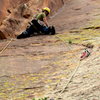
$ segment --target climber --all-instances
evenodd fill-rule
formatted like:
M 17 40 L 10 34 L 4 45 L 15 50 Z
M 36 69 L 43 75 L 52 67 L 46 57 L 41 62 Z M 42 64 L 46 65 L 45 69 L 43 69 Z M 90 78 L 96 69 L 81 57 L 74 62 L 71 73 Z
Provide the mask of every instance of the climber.
M 42 9 L 42 12 L 36 15 L 35 18 L 37 20 L 40 22 L 40 24 L 45 24 L 45 26 L 47 26 L 48 27 L 49 26 L 47 21 L 47 16 L 50 14 L 50 9 L 48 7 L 46 7 Z M 41 23 L 42 21 L 43 23 Z M 41 21 L 41 22 L 40 21 Z
M 32 21 L 32 22 L 38 29 L 40 31 L 44 33 L 47 29 L 48 30 L 49 25 L 48 24 L 47 18 L 50 13 L 50 9 L 47 7 L 46 7 L 42 9 L 42 12 L 41 12 L 35 16 L 35 17 Z
M 46 8 L 43 8 L 41 12 L 35 16 L 33 20 L 31 22 L 30 28 L 29 26 L 24 32 L 23 31 L 21 35 L 17 36 L 17 39 L 29 37 L 34 33 L 41 33 L 53 35 L 55 34 L 55 28 L 53 26 L 49 26 L 47 19 L 47 18 L 50 13 L 50 9 L 48 7 L 44 7 Z

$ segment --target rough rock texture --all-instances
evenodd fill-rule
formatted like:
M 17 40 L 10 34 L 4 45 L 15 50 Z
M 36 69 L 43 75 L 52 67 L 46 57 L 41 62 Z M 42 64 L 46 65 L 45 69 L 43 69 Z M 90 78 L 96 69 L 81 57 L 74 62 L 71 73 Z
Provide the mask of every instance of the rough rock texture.
M 65 3 L 65 4 L 62 9 L 59 10 L 57 14 L 54 15 L 52 20 L 49 20 L 51 24 L 55 24 L 58 31 L 60 33 L 52 36 L 48 35 L 34 36 L 26 39 L 22 39 L 20 40 L 14 39 L 9 45 L 0 55 L 0 100 L 31 100 L 34 98 L 38 99 L 39 98 L 49 97 L 55 100 L 100 100 L 100 0 L 69 0 L 69 2 Z M 89 56 L 82 60 L 80 58 L 85 50 L 87 48 L 88 48 L 90 52 L 90 56 Z M 0 41 L 0 52 L 4 48 L 9 41 L 9 38 L 8 40 Z M 62 91 L 67 84 L 67 88 L 61 94 L 61 89 Z M 74 72 L 76 72 L 70 82 L 69 81 Z M 16 23 L 16 21 L 14 21 L 10 20 L 11 23 Z M 77 71 L 74 70 L 78 67 Z
M 26 23 L 31 19 L 34 14 L 36 14 L 36 10 L 37 8 L 41 8 L 47 6 L 51 8 L 52 12 L 51 14 L 55 13 L 64 3 L 64 1 L 62 0 L 15 0 L 17 1 L 13 0 L 1 0 L 0 3 L 0 24 L 1 22 L 0 31 L 0 39 L 6 39 L 4 38 L 14 37 L 16 33 L 22 31 L 23 27 L 25 30 L 25 23 Z

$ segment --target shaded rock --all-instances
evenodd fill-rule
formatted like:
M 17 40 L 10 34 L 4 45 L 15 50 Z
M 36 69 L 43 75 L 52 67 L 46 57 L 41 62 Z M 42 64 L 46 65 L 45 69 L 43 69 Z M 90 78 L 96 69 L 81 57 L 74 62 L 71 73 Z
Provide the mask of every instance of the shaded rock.
M 0 39 L 6 39 L 6 37 L 2 31 L 0 31 Z
M 3 24 L 0 28 L 1 33 L 0 36 L 1 39 L 5 39 L 11 37 L 15 37 L 15 33 L 17 29 L 18 30 L 20 22 L 20 20 L 12 18 L 8 18 Z
M 8 8 L 7 11 L 10 15 L 11 11 L 10 8 L 9 10 Z
M 100 29 L 100 26 L 93 26 L 91 27 L 87 27 L 82 29 Z
M 89 43 L 85 44 L 82 45 L 88 48 L 93 48 L 95 46 L 93 44 Z

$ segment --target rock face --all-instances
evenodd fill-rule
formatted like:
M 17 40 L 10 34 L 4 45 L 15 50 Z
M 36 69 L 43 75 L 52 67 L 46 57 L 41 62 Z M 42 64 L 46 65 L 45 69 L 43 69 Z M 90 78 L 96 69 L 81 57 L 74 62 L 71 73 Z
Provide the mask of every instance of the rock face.
M 78 100 L 100 100 L 100 8 L 100 0 L 69 0 L 62 8 L 58 13 L 51 17 L 54 19 L 49 20 L 50 23 L 56 26 L 56 30 L 60 33 L 53 36 L 46 36 L 48 35 L 40 36 L 35 36 L 30 38 L 18 40 L 13 40 L 10 44 L 0 55 L 0 100 L 33 100 L 34 97 L 36 100 L 41 99 L 45 97 L 50 97 L 50 99 L 59 100 L 57 99 L 64 100 Z M 31 9 L 38 7 L 41 4 L 43 7 L 43 3 L 38 3 L 34 2 L 35 6 L 31 6 L 33 5 L 32 1 L 28 1 L 28 6 L 22 4 L 16 9 L 12 12 L 13 9 L 9 9 L 8 12 L 11 13 L 5 20 L 1 28 L 2 29 L 1 33 L 4 37 L 3 32 L 9 32 L 11 36 L 10 31 L 16 33 L 14 32 L 21 33 L 17 31 L 23 29 L 21 28 L 25 28 L 24 24 L 32 18 L 28 14 L 35 12 Z M 9 41 L 0 41 L 0 51 L 4 50 L 3 49 Z M 87 50 L 90 52 L 90 56 L 83 59 L 81 59 L 82 54 Z M 23 17 L 23 15 L 27 15 L 27 17 Z M 65 91 L 62 90 L 66 87 Z M 28 10 L 30 7 L 31 11 Z M 55 6 L 53 4 L 52 8 Z M 7 37 L 9 37 L 9 33 L 8 35 Z
M 3 1 L 5 0 L 0 0 L 0 21 L 2 21 L 5 16 L 6 16 L 7 12 L 5 12 L 7 7 L 8 7 L 8 0 L 6 0 L 6 2 Z
M 0 10 L 1 8 L 0 13 L 0 39 L 5 39 L 10 37 L 14 37 L 16 33 L 19 34 L 17 33 L 23 30 L 21 29 L 25 29 L 26 25 L 25 27 L 25 23 L 26 23 L 32 18 L 33 14 L 37 13 L 36 12 L 36 9 L 39 8 L 45 7 L 46 6 L 50 7 L 53 13 L 55 13 L 64 3 L 64 1 L 62 0 L 15 0 L 17 1 L 13 0 L 0 0 Z
M 15 7 L 22 3 L 24 3 L 30 0 L 15 0 L 17 1 L 11 0 L 0 0 L 0 21 L 1 21 L 10 13 L 12 12 L 9 10 L 14 10 L 12 9 L 17 8 Z

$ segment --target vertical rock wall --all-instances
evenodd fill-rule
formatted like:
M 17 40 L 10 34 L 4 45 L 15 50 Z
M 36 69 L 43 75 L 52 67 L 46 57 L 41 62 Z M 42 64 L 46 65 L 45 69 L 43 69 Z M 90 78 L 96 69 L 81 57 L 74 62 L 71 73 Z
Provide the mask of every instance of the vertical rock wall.
M 27 23 L 32 17 L 36 12 L 37 7 L 38 8 L 42 8 L 46 6 L 50 7 L 52 12 L 54 12 L 50 14 L 52 14 L 56 13 L 59 8 L 63 6 L 64 2 L 63 0 L 0 0 L 0 10 L 1 8 L 0 13 L 0 39 L 5 39 L 10 37 L 14 37 L 16 33 L 21 32 L 23 28 L 24 30 L 26 26 L 25 26 L 26 24 L 24 23 Z

